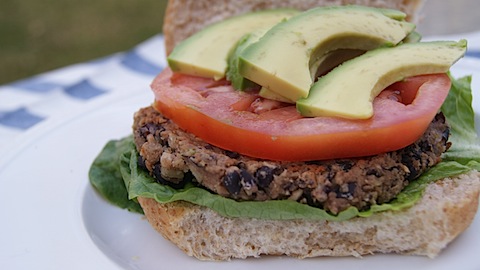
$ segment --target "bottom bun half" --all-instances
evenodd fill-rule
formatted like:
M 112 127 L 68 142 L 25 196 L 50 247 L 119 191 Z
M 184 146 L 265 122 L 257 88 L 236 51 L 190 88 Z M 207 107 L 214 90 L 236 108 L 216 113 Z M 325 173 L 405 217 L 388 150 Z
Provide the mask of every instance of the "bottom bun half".
M 149 222 L 157 231 L 187 254 L 202 260 L 226 260 L 237 258 L 257 257 L 261 255 L 284 255 L 301 258 L 321 256 L 359 256 L 377 253 L 392 253 L 422 255 L 433 258 L 472 223 L 479 205 L 480 181 L 480 172 L 473 171 L 453 178 L 446 178 L 428 186 L 421 200 L 411 208 L 401 211 L 388 211 L 375 214 L 367 218 L 356 218 L 341 222 L 301 220 L 267 220 L 244 218 L 229 218 L 221 216 L 208 208 L 185 202 L 176 202 L 161 204 L 152 199 L 139 197 L 139 201 Z

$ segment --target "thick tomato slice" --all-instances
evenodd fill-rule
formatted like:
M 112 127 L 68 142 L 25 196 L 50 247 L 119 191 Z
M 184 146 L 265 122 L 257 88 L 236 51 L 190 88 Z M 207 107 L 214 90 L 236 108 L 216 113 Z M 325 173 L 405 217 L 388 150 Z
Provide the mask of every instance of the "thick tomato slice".
M 236 91 L 225 81 L 218 82 L 208 79 L 175 74 L 168 67 L 153 81 L 152 86 L 155 96 L 155 108 L 173 121 L 181 128 L 218 147 L 253 157 L 272 160 L 296 161 L 319 160 L 367 156 L 400 149 L 416 141 L 424 132 L 447 96 L 450 86 L 450 80 L 446 74 L 428 75 L 413 77 L 392 85 L 374 100 L 374 116 L 367 120 L 352 120 L 328 117 L 303 118 L 297 112 L 295 106 L 268 102 L 259 102 L 257 93 Z

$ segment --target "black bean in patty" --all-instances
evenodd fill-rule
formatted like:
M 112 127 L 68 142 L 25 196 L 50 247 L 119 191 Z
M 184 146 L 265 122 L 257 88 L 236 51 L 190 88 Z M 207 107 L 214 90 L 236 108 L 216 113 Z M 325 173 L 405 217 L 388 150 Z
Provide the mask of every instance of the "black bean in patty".
M 396 196 L 408 183 L 439 162 L 441 154 L 448 149 L 449 128 L 442 114 L 438 114 L 420 139 L 404 149 L 365 158 L 301 162 L 280 162 L 256 159 L 220 149 L 206 143 L 193 135 L 183 131 L 175 124 L 150 107 L 139 110 L 135 116 L 134 123 L 134 135 L 137 148 L 151 174 L 155 176 L 157 166 L 150 166 L 161 160 L 166 169 L 191 174 L 200 185 L 220 195 L 238 200 L 264 200 L 291 199 L 330 211 L 335 214 L 351 206 L 367 210 L 371 205 L 387 202 Z M 154 134 L 153 138 L 149 134 Z

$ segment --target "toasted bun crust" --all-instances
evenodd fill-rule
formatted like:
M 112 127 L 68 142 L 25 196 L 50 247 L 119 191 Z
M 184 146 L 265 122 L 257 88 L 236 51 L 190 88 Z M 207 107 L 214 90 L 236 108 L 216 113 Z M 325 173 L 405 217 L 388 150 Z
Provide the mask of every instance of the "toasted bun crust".
M 160 204 L 152 199 L 138 198 L 148 220 L 155 229 L 189 255 L 202 260 L 227 260 L 233 258 L 257 257 L 261 255 L 286 255 L 300 258 L 322 256 L 358 256 L 376 253 L 393 253 L 423 255 L 434 258 L 450 242 L 470 225 L 477 211 L 480 188 L 480 173 L 473 171 L 453 178 L 444 179 L 428 186 L 424 195 L 420 202 L 405 211 L 395 212 L 390 211 L 376 214 L 367 218 L 357 218 L 340 222 L 296 220 L 292 221 L 264 220 L 241 218 L 226 218 L 207 208 L 184 202 Z
M 336 5 L 347 5 L 351 4 L 360 5 L 365 5 L 374 7 L 391 8 L 400 10 L 404 12 L 408 15 L 407 19 L 414 22 L 418 20 L 419 16 L 419 11 L 422 4 L 423 0 L 284 0 L 280 1 L 276 0 L 248 0 L 236 1 L 222 0 L 218 1 L 208 0 L 170 0 L 167 7 L 163 27 L 163 31 L 165 38 L 166 51 L 167 55 L 173 50 L 174 46 L 184 39 L 208 25 L 232 16 L 237 15 L 251 11 L 275 8 L 287 7 L 302 10 L 306 10 L 317 6 Z

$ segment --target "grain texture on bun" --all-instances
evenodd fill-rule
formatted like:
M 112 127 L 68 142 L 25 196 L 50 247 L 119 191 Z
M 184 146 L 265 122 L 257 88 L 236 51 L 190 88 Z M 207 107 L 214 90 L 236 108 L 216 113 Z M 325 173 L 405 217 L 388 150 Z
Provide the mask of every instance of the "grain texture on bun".
M 147 218 L 155 229 L 189 255 L 204 260 L 227 260 L 233 258 L 257 257 L 261 255 L 286 255 L 301 258 L 320 256 L 359 256 L 377 253 L 393 253 L 423 255 L 434 258 L 443 248 L 470 225 L 477 211 L 480 186 L 479 175 L 477 171 L 436 182 L 428 187 L 422 199 L 414 206 L 402 212 L 383 212 L 367 218 L 358 217 L 350 220 L 338 222 L 300 220 L 284 221 L 237 218 L 226 218 L 207 208 L 185 202 L 161 204 L 152 199 L 138 198 Z

